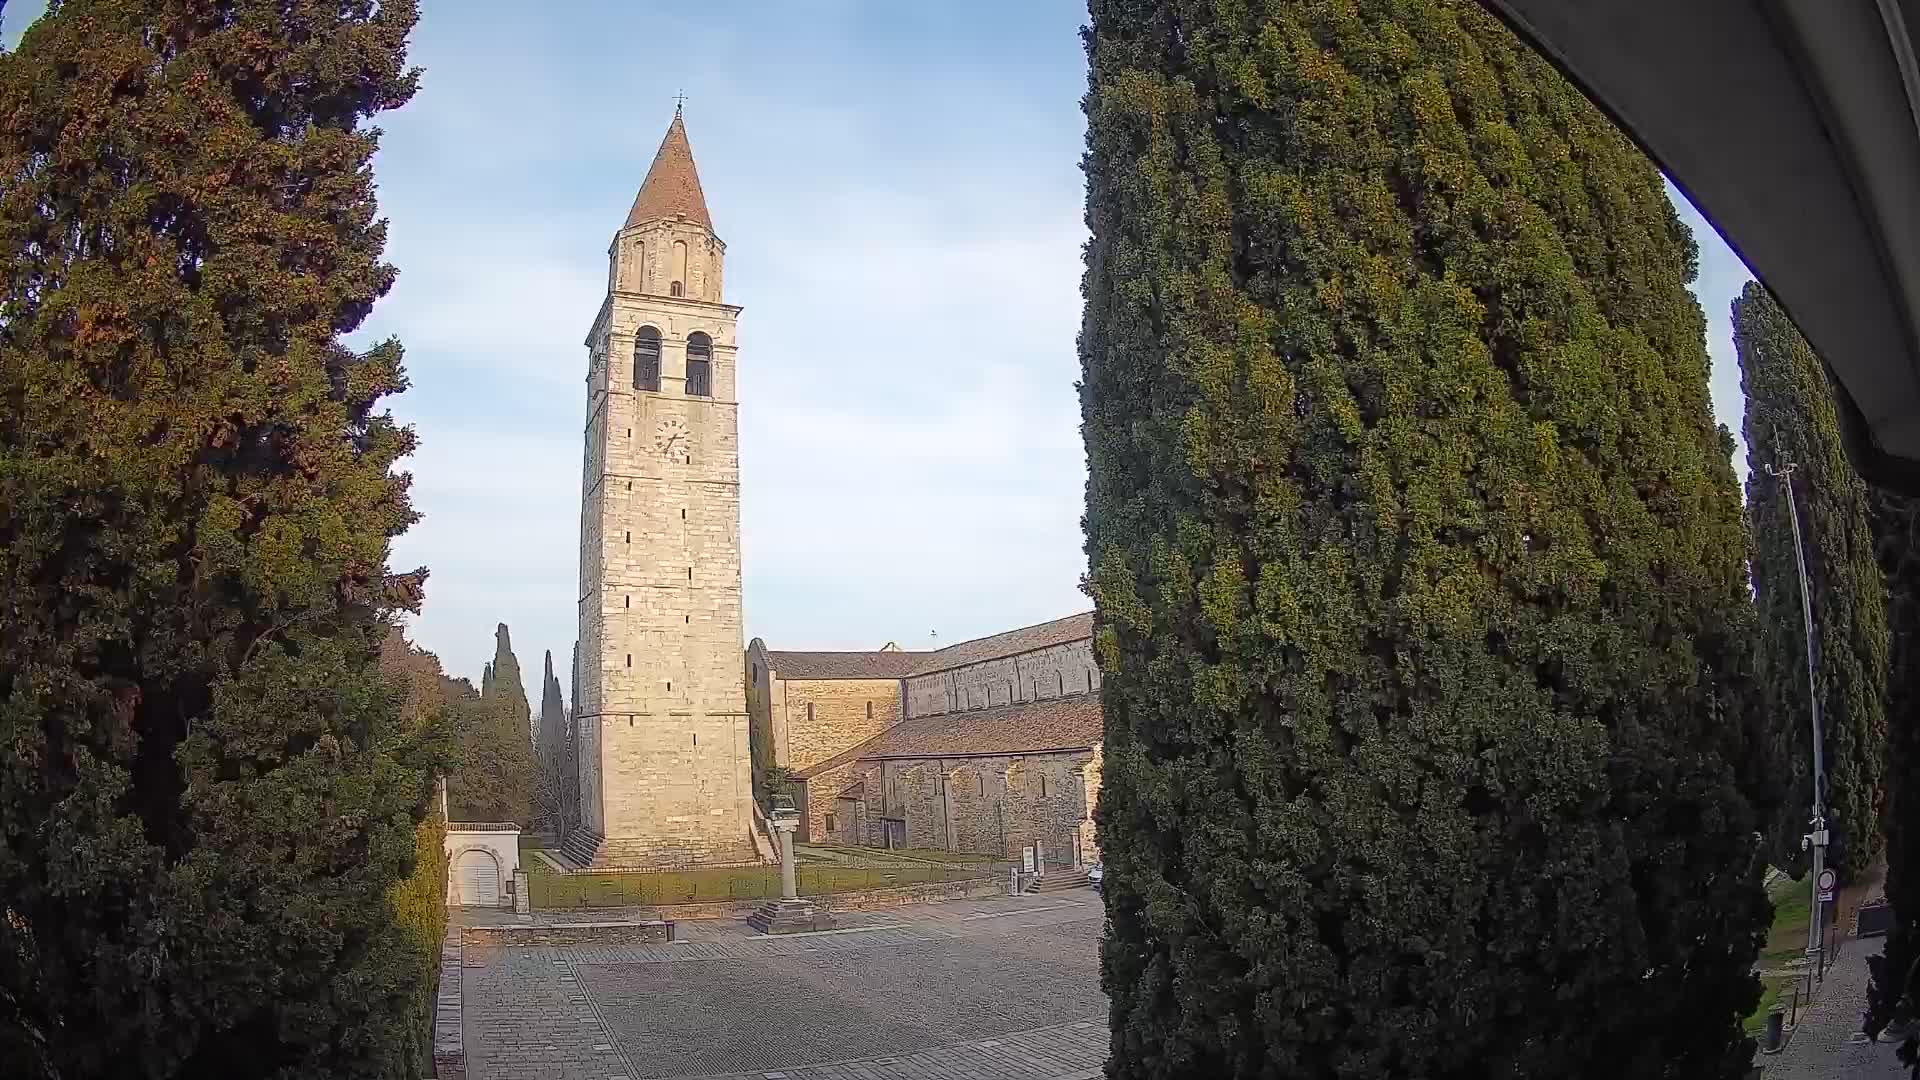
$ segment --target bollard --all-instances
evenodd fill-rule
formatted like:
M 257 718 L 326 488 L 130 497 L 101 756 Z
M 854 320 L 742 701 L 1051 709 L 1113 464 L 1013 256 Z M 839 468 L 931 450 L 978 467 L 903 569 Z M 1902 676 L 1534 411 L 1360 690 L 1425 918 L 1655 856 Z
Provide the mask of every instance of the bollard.
M 1761 1046 L 1761 1052 L 1765 1054 L 1777 1054 L 1783 1049 L 1784 1036 L 1785 1008 L 1776 1004 L 1767 1014 Z

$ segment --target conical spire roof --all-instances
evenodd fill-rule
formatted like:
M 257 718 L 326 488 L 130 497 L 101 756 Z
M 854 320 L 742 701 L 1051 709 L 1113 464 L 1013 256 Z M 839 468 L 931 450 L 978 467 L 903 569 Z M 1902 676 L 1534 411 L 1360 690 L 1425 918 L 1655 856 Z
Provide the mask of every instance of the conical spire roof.
M 709 230 L 713 229 L 680 111 L 676 109 L 675 115 L 657 152 L 626 221 L 626 228 L 643 222 L 681 215 Z

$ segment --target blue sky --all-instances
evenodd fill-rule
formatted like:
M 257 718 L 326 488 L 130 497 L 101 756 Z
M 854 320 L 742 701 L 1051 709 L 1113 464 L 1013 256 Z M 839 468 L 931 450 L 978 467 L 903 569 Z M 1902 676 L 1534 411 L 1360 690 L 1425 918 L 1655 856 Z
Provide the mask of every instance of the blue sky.
M 1075 392 L 1082 211 L 1083 4 L 1066 0 L 995 0 L 966 5 L 844 0 L 695 5 L 586 0 L 539 6 L 484 0 L 426 0 L 411 59 L 425 69 L 420 95 L 380 121 L 386 133 L 376 170 L 399 282 L 365 331 L 404 341 L 413 388 L 392 406 L 422 437 L 411 466 L 422 521 L 395 545 L 394 565 L 431 567 L 427 606 L 411 632 L 455 673 L 477 678 L 496 622 L 507 622 L 535 701 L 543 649 L 553 651 L 563 684 L 574 635 L 585 333 L 603 295 L 606 252 L 684 89 L 688 130 L 717 231 L 728 242 L 727 300 L 744 306 L 739 364 L 746 632 L 778 648 L 927 647 L 1056 617 L 1091 606 L 1079 592 L 1084 465 Z M 1741 401 L 1726 311 L 1748 274 L 1708 227 L 1681 202 L 1703 248 L 1698 294 L 1708 317 L 1716 412 L 1738 435 Z M 42 5 L 14 0 L 5 14 L 8 43 Z

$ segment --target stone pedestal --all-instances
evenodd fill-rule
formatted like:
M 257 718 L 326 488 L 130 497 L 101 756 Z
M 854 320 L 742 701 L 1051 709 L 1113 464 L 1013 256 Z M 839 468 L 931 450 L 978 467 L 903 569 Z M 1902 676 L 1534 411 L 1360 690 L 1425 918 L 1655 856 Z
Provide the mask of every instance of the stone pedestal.
M 820 911 L 812 900 L 783 898 L 769 902 L 748 918 L 748 924 L 755 930 L 764 934 L 782 934 L 832 929 L 833 918 L 830 912 Z

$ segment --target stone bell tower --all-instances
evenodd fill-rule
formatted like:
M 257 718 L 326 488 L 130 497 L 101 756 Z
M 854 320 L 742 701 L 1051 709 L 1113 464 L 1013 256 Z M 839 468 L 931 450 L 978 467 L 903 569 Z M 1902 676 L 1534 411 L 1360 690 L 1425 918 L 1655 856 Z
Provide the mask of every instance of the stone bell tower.
M 655 867 L 755 861 L 747 714 L 744 700 L 735 331 L 741 308 L 722 303 L 723 244 L 714 232 L 679 109 L 608 253 L 608 291 L 585 342 L 589 351 L 579 566 L 580 701 L 576 702 L 582 821 L 564 846 L 573 861 L 592 866 Z

